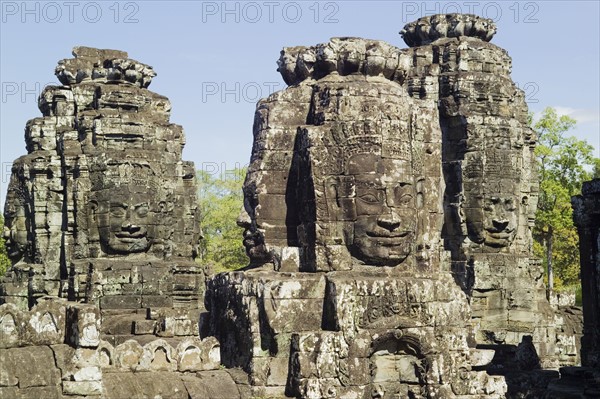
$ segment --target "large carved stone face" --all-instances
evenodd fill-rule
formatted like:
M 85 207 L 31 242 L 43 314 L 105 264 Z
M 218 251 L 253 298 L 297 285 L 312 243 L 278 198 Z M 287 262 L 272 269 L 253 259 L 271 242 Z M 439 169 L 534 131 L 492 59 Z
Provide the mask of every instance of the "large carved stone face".
M 4 225 L 3 238 L 4 238 L 9 258 L 14 261 L 21 259 L 26 251 L 28 246 L 26 223 L 26 219 L 24 209 L 20 207 L 10 222 L 10 227 Z
M 6 202 L 5 225 L 3 231 L 3 237 L 5 241 L 8 256 L 14 263 L 24 257 L 29 245 L 28 241 L 27 224 L 27 217 L 25 208 L 21 202 L 9 191 Z
M 356 219 L 353 225 L 352 238 L 346 238 L 351 254 L 366 264 L 395 266 L 404 261 L 411 253 L 415 238 L 417 220 L 416 205 L 416 191 L 413 177 L 408 162 L 383 158 L 374 154 L 359 154 L 351 157 L 348 163 L 347 174 L 353 177 L 354 181 Z M 340 201 L 341 208 L 350 206 L 350 202 Z M 348 209 L 342 209 L 343 213 L 349 213 Z
M 105 252 L 123 254 L 145 252 L 150 248 L 153 238 L 153 224 L 148 193 L 136 191 L 134 187 L 123 187 L 115 190 L 104 190 L 96 196 L 96 201 L 92 207 L 96 207 L 99 238 Z
M 268 253 L 264 242 L 264 238 L 253 223 L 247 211 L 243 207 L 236 221 L 237 226 L 244 228 L 243 235 L 243 244 L 245 248 L 247 256 L 250 258 L 251 263 L 260 263 L 268 261 Z
M 491 247 L 500 248 L 509 246 L 514 239 L 517 231 L 518 221 L 519 202 L 517 197 L 513 195 L 487 195 L 482 198 L 478 198 L 476 203 L 478 206 L 466 209 L 465 214 L 469 236 L 474 241 Z

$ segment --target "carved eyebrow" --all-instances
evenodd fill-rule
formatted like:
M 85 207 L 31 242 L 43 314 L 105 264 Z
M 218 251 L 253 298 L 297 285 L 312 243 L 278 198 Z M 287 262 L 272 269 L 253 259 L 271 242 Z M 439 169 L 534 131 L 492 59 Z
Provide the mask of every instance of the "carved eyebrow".
M 136 208 L 144 206 L 149 206 L 147 202 L 142 202 L 144 203 L 140 203 L 133 206 Z
M 360 187 L 373 188 L 380 189 L 384 187 L 384 185 L 379 181 L 357 181 L 356 183 L 355 181 L 355 186 Z

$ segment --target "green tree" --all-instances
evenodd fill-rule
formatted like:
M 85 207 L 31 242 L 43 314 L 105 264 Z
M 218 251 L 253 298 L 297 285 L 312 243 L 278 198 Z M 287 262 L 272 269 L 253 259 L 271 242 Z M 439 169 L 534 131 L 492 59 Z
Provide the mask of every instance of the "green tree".
M 594 161 L 593 178 L 600 178 L 600 158 L 596 158 Z
M 200 223 L 203 235 L 200 245 L 200 259 L 203 263 L 212 264 L 215 272 L 238 269 L 247 265 L 248 261 L 242 241 L 242 231 L 236 222 L 243 204 L 242 184 L 246 169 L 234 169 L 226 171 L 220 175 L 211 174 L 205 171 L 199 170 L 197 174 L 199 189 Z
M 3 276 L 11 265 L 11 263 L 8 257 L 4 239 L 2 233 L 4 229 L 4 220 L 2 215 L 0 213 L 0 277 Z
M 548 290 L 552 292 L 555 284 L 573 285 L 579 282 L 579 265 L 578 236 L 572 220 L 571 197 L 580 193 L 582 183 L 592 177 L 591 169 L 597 161 L 593 156 L 593 147 L 586 142 L 565 134 L 575 126 L 576 121 L 568 116 L 559 116 L 553 108 L 545 108 L 541 117 L 532 127 L 538 132 L 538 143 L 536 150 L 540 180 L 539 202 L 533 234 L 536 241 L 534 248 L 536 254 L 545 260 L 548 276 Z

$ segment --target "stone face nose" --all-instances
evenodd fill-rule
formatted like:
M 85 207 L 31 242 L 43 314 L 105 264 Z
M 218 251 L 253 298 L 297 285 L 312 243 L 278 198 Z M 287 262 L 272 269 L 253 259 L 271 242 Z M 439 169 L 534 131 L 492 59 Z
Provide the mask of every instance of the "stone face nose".
M 237 219 L 236 220 L 236 224 L 240 227 L 247 228 L 250 226 L 251 222 L 250 216 L 249 216 L 244 207 L 243 206 Z
M 392 214 L 382 216 L 377 219 L 377 221 L 378 225 L 390 231 L 393 231 L 399 227 L 401 223 L 401 221 L 398 215 L 394 212 L 390 213 Z
M 493 223 L 494 228 L 500 231 L 505 229 L 508 227 L 509 221 L 505 219 L 493 219 L 492 223 Z
M 129 222 L 127 222 L 123 224 L 121 228 L 124 232 L 125 231 L 133 233 L 137 232 L 141 230 L 141 227 L 137 225 L 133 224 Z

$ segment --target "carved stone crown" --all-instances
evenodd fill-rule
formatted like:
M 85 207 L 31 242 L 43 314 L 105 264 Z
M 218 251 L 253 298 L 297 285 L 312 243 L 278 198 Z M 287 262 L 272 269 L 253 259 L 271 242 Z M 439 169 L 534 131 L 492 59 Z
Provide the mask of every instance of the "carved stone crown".
M 400 33 L 408 46 L 413 47 L 428 44 L 440 38 L 450 38 L 464 36 L 475 37 L 485 41 L 490 41 L 497 30 L 495 23 L 490 19 L 484 18 L 471 14 L 460 14 L 452 13 L 450 14 L 438 14 L 420 18 L 416 21 L 406 24 Z
M 100 49 L 80 46 L 74 47 L 72 53 L 75 58 L 61 60 L 55 70 L 55 74 L 61 83 L 65 85 L 71 85 L 88 81 L 129 83 L 140 87 L 147 88 L 156 74 L 152 67 L 129 58 L 126 52 L 116 50 Z

